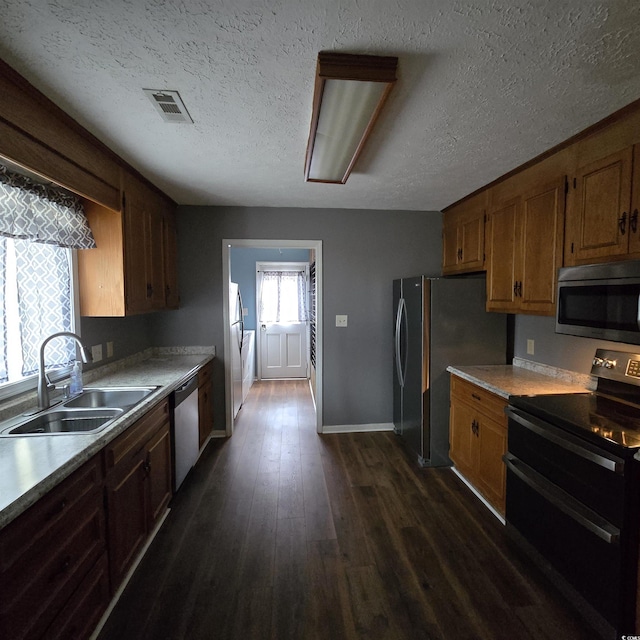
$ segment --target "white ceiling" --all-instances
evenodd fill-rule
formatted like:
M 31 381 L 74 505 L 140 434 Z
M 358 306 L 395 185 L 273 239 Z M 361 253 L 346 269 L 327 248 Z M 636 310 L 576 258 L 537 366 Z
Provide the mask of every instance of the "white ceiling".
M 640 1 L 530 0 L 460 2 L 445 0 L 245 0 L 0 0 L 0 56 L 180 204 L 438 210 L 640 97 Z M 309 184 L 303 181 L 304 157 L 310 118 L 316 58 L 319 50 L 399 56 L 399 79 L 367 148 L 346 185 Z M 164 123 L 141 89 L 178 89 L 194 121 L 193 125 Z

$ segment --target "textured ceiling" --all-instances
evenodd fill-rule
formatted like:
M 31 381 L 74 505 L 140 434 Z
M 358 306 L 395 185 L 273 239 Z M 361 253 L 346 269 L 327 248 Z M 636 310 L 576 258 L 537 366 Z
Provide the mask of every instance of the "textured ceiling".
M 421 0 L 327 0 L 313 3 L 296 0 L 0 0 L 0 56 L 76 119 L 181 204 L 319 207 L 432 210 L 444 207 L 623 106 L 640 97 L 640 2 L 636 0 L 597 2 L 586 0 L 479 1 Z M 303 181 L 304 156 L 310 119 L 316 57 L 319 50 L 399 56 L 399 79 L 376 129 L 346 186 L 309 184 Z M 163 123 L 141 88 L 178 89 L 193 119 L 193 125 Z

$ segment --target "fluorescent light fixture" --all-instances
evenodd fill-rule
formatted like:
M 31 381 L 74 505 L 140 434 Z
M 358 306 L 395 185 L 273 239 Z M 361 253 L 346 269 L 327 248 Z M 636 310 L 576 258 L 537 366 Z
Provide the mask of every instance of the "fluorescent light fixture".
M 397 57 L 390 57 L 321 52 L 318 56 L 311 125 L 305 164 L 305 181 L 343 184 L 346 182 L 387 97 L 396 81 Z

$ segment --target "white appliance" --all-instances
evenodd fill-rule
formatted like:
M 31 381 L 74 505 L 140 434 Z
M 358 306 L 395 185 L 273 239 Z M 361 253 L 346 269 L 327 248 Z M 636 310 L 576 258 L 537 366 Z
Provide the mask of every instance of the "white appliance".
M 231 282 L 229 296 L 230 311 L 229 315 L 230 321 L 231 345 L 232 394 L 233 408 L 233 418 L 235 419 L 241 407 L 243 400 L 243 393 L 242 348 L 244 336 L 244 327 L 242 298 L 240 292 L 238 284 Z
M 246 330 L 244 333 L 243 346 L 241 355 L 242 363 L 243 380 L 242 389 L 242 398 L 243 404 L 255 379 L 255 330 Z
M 179 488 L 186 476 L 197 460 L 199 453 L 199 437 L 198 380 L 194 375 L 191 379 L 174 392 L 174 442 L 175 464 L 174 472 L 175 490 Z

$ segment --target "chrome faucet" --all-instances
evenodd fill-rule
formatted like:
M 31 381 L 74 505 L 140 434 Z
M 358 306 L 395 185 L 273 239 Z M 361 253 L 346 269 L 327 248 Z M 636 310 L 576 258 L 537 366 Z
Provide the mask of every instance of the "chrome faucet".
M 53 339 L 57 337 L 68 337 L 74 339 L 80 348 L 82 360 L 85 363 L 92 362 L 92 355 L 89 348 L 82 344 L 80 337 L 75 333 L 63 331 L 52 334 L 43 340 L 40 346 L 39 355 L 38 388 L 38 410 L 44 410 L 50 407 L 49 389 L 55 387 L 50 383 L 45 370 L 45 365 L 44 354 L 46 345 Z

